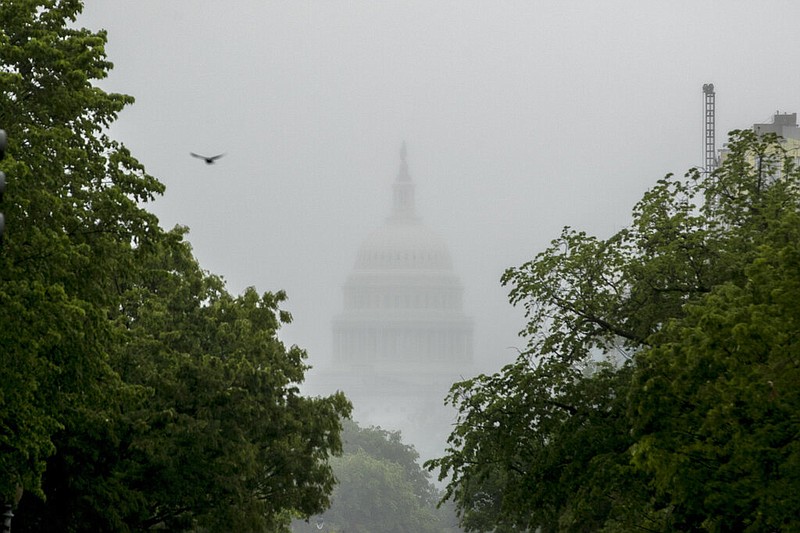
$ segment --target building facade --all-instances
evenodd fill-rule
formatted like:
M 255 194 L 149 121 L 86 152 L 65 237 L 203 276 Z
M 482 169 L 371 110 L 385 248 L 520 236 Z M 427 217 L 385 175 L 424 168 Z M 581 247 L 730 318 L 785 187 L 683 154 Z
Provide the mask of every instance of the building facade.
M 749 160 L 751 165 L 766 164 L 770 166 L 775 177 L 780 177 L 782 164 L 781 160 L 785 155 L 794 160 L 794 165 L 800 165 L 800 127 L 797 122 L 797 113 L 784 113 L 776 112 L 771 123 L 754 123 L 752 129 L 759 137 L 768 134 L 774 134 L 778 136 L 782 149 L 779 159 L 776 154 L 772 152 L 766 154 L 766 158 L 759 163 L 755 159 L 755 154 Z M 729 149 L 725 145 L 720 151 L 720 161 L 724 161 L 728 157 Z
M 325 379 L 338 383 L 354 404 L 354 417 L 361 425 L 379 425 L 388 429 L 400 429 L 423 455 L 444 447 L 444 439 L 451 428 L 453 413 L 443 407 L 443 400 L 453 382 L 471 376 L 473 361 L 473 321 L 463 311 L 464 287 L 455 273 L 452 260 L 444 240 L 424 224 L 416 212 L 414 183 L 409 173 L 406 146 L 402 145 L 399 170 L 392 185 L 392 209 L 384 224 L 366 238 L 358 251 L 353 268 L 343 286 L 343 307 L 332 323 L 333 341 L 332 366 Z M 441 442 L 420 442 L 440 438 Z

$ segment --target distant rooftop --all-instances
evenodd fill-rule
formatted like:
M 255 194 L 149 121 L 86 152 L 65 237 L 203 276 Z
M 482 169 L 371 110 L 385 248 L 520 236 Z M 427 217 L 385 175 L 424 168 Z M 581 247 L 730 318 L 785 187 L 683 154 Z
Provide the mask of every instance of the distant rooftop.
M 800 129 L 797 123 L 797 113 L 781 113 L 776 111 L 772 123 L 754 124 L 752 129 L 759 135 L 763 135 L 769 133 L 774 133 L 785 139 L 793 139 L 800 140 Z

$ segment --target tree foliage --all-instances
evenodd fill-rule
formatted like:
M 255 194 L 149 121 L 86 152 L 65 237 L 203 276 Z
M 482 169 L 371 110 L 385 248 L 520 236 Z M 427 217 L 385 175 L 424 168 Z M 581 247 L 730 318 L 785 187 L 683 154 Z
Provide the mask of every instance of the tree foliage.
M 0 4 L 0 124 L 8 132 L 9 145 L 3 167 L 9 179 L 4 208 L 7 223 L 0 264 L 0 501 L 13 504 L 22 496 L 13 524 L 16 531 L 137 531 L 151 529 L 222 531 L 277 531 L 286 528 L 291 513 L 307 516 L 325 509 L 334 481 L 328 458 L 341 451 L 341 419 L 351 408 L 342 394 L 319 398 L 302 397 L 297 389 L 306 369 L 304 350 L 282 345 L 277 330 L 292 318 L 280 306 L 286 295 L 249 289 L 239 296 L 229 294 L 220 278 L 201 270 L 180 227 L 166 232 L 143 204 L 165 190 L 121 144 L 111 139 L 105 131 L 132 97 L 107 93 L 92 85 L 112 68 L 104 53 L 106 34 L 72 27 L 83 3 L 75 0 L 47 1 L 13 0 Z
M 102 131 L 131 99 L 122 95 L 105 93 L 93 87 L 89 80 L 103 78 L 110 65 L 104 58 L 105 35 L 67 27 L 80 10 L 80 2 L 52 2 L 48 5 L 27 1 L 11 1 L 0 5 L 0 123 L 8 133 L 9 143 L 4 169 L 9 179 L 5 197 L 6 233 L 0 257 L 0 301 L 3 380 L 3 476 L 0 488 L 5 499 L 19 488 L 37 491 L 45 459 L 54 449 L 49 435 L 63 424 L 62 413 L 102 397 L 102 384 L 114 380 L 107 357 L 112 335 L 104 312 L 112 300 L 111 279 L 132 265 L 125 251 L 151 236 L 157 220 L 136 204 L 161 192 L 164 187 L 146 173 L 122 146 L 108 138 Z
M 427 464 L 449 482 L 445 495 L 455 499 L 464 526 L 470 531 L 676 531 L 790 531 L 797 527 L 791 511 L 798 507 L 786 487 L 797 486 L 797 391 L 796 327 L 798 294 L 796 254 L 800 170 L 775 136 L 758 137 L 751 131 L 733 131 L 724 165 L 710 175 L 692 169 L 682 180 L 668 175 L 647 192 L 634 209 L 632 225 L 605 240 L 568 228 L 532 261 L 504 273 L 512 303 L 523 305 L 528 320 L 526 352 L 495 375 L 481 376 L 453 385 L 449 399 L 461 412 L 445 455 Z
M 403 443 L 399 432 L 394 432 L 375 427 L 361 428 L 353 421 L 344 421 L 343 440 L 345 453 L 331 461 L 337 482 L 331 497 L 331 507 L 308 522 L 296 521 L 293 525 L 293 532 L 302 533 L 317 531 L 388 532 L 450 533 L 457 531 L 454 510 L 448 504 L 438 509 L 436 505 L 440 495 L 429 479 L 430 474 L 420 467 L 418 453 L 412 446 Z
M 638 438 L 632 450 L 634 463 L 650 475 L 657 491 L 669 496 L 672 526 L 675 530 L 698 525 L 708 531 L 796 531 L 800 526 L 796 511 L 800 503 L 796 489 L 800 484 L 800 453 L 797 408 L 800 403 L 800 322 L 800 215 L 788 213 L 763 236 L 754 259 L 745 270 L 746 280 L 741 286 L 731 282 L 716 286 L 710 295 L 697 304 L 686 305 L 686 317 L 669 323 L 657 337 L 657 346 L 641 355 L 630 407 L 634 433 Z

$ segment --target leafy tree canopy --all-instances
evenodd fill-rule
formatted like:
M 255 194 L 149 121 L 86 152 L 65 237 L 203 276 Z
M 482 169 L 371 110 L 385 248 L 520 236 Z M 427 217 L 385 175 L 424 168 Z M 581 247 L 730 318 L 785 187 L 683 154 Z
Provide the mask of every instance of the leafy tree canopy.
M 119 144 L 107 137 L 102 131 L 132 99 L 123 95 L 105 93 L 91 85 L 91 80 L 103 78 L 110 67 L 104 56 L 105 35 L 67 27 L 81 9 L 80 2 L 11 1 L 0 4 L 0 123 L 8 134 L 8 151 L 3 166 L 8 181 L 4 209 L 7 222 L 0 258 L 0 323 L 2 402 L 3 465 L 0 492 L 5 500 L 21 489 L 38 491 L 45 458 L 55 450 L 50 435 L 64 425 L 63 412 L 101 399 L 105 385 L 115 380 L 106 357 L 111 344 L 111 325 L 106 319 L 106 310 L 113 304 L 113 280 L 132 267 L 131 246 L 152 236 L 158 221 L 137 204 L 163 192 L 163 185 L 143 171 L 142 166 Z
M 436 504 L 440 495 L 429 479 L 429 474 L 418 464 L 418 455 L 414 447 L 403 443 L 399 432 L 389 431 L 374 427 L 360 428 L 354 421 L 345 420 L 342 436 L 345 454 L 332 460 L 333 468 L 337 483 L 332 495 L 330 509 L 306 522 L 294 521 L 293 530 L 297 533 L 309 533 L 315 531 L 344 532 L 408 532 L 453 533 L 460 530 L 456 527 L 454 510 L 449 504 L 437 509 Z
M 237 297 L 228 293 L 221 279 L 200 269 L 180 227 L 167 232 L 143 205 L 165 190 L 123 146 L 108 136 L 107 128 L 132 97 L 106 93 L 92 84 L 112 68 L 104 53 L 106 34 L 73 27 L 83 3 L 77 0 L 10 0 L 0 4 L 0 125 L 8 132 L 9 144 L 2 168 L 9 178 L 3 209 L 7 222 L 0 258 L 0 501 L 18 505 L 14 522 L 15 531 L 137 531 L 150 529 L 226 531 L 236 528 L 252 531 L 286 531 L 290 514 L 311 515 L 325 509 L 334 480 L 328 459 L 341 451 L 341 420 L 351 409 L 343 395 L 308 399 L 297 392 L 306 370 L 304 351 L 281 343 L 276 332 L 292 318 L 280 306 L 286 295 L 249 289 Z
M 692 169 L 682 180 L 669 174 L 648 191 L 634 209 L 632 225 L 605 240 L 568 228 L 532 261 L 504 273 L 503 282 L 511 287 L 510 300 L 525 307 L 528 347 L 518 360 L 494 375 L 477 377 L 454 385 L 449 398 L 461 413 L 445 456 L 427 464 L 449 482 L 444 495 L 455 499 L 463 524 L 468 531 L 687 531 L 790 531 L 797 528 L 791 511 L 798 506 L 785 488 L 797 484 L 797 460 L 798 410 L 796 340 L 798 288 L 796 254 L 800 170 L 775 136 L 758 137 L 751 131 L 733 131 L 723 165 L 710 175 Z
M 632 448 L 633 462 L 650 475 L 657 492 L 668 499 L 673 529 L 699 526 L 708 531 L 796 531 L 800 526 L 796 511 L 800 506 L 800 497 L 794 489 L 800 485 L 800 452 L 797 410 L 800 400 L 800 338 L 800 215 L 790 211 L 763 233 L 753 261 L 745 268 L 746 281 L 741 285 L 730 282 L 719 285 L 698 303 L 687 305 L 685 318 L 671 321 L 657 336 L 655 346 L 640 356 L 629 408 L 636 442 Z

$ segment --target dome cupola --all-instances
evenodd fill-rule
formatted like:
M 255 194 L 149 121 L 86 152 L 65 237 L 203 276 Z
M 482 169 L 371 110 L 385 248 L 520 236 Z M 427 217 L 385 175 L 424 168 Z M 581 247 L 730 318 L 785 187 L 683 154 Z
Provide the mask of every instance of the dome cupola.
M 368 236 L 359 248 L 354 267 L 343 286 L 344 310 L 334 321 L 334 360 L 337 364 L 371 368 L 373 372 L 399 374 L 421 371 L 424 366 L 426 372 L 446 372 L 469 365 L 472 358 L 472 320 L 463 314 L 463 286 L 453 270 L 452 260 L 444 240 L 421 222 L 415 212 L 414 183 L 409 172 L 405 141 L 400 149 L 400 167 L 392 186 L 393 201 L 390 215 L 382 226 Z
M 414 184 L 409 174 L 407 160 L 407 147 L 405 141 L 403 141 L 400 152 L 400 157 L 401 161 L 397 176 L 393 185 L 393 207 L 392 218 L 403 219 L 415 218 L 415 211 Z
M 400 151 L 400 166 L 392 185 L 391 211 L 385 221 L 361 243 L 353 268 L 342 287 L 343 309 L 332 321 L 333 346 L 331 366 L 326 378 L 328 383 L 345 392 L 354 404 L 354 416 L 371 424 L 404 429 L 404 434 L 418 436 L 416 441 L 437 449 L 446 438 L 444 433 L 451 423 L 453 414 L 441 401 L 453 383 L 472 373 L 473 343 L 473 320 L 463 312 L 463 286 L 454 270 L 450 254 L 444 240 L 422 222 L 415 209 L 415 185 L 409 172 L 407 147 L 404 142 Z

